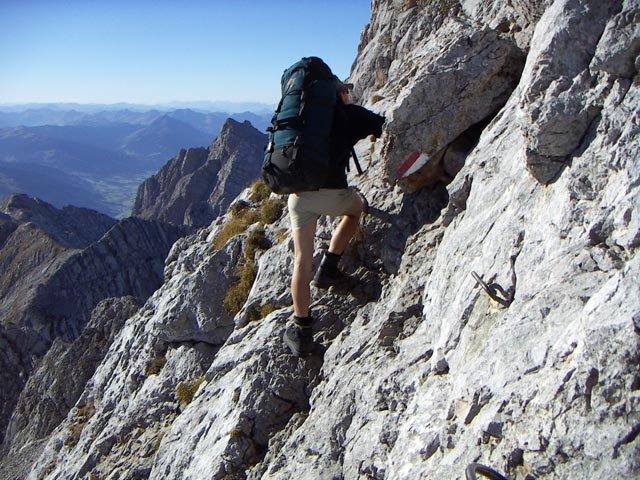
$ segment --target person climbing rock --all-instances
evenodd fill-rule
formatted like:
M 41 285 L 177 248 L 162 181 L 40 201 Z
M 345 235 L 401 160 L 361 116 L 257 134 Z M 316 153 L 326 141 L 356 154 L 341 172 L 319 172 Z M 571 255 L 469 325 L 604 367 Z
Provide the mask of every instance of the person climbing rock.
M 359 140 L 371 135 L 380 137 L 385 118 L 363 107 L 349 103 L 353 84 L 343 83 L 336 78 L 336 104 L 331 132 L 330 161 L 328 178 L 321 189 L 290 194 L 288 202 L 294 245 L 294 266 L 291 284 L 294 312 L 292 323 L 284 333 L 284 342 L 295 356 L 305 356 L 313 353 L 315 346 L 313 339 L 313 318 L 310 310 L 311 298 L 310 284 L 319 289 L 349 286 L 351 279 L 339 267 L 341 257 L 358 228 L 361 215 L 364 208 L 364 202 L 357 190 L 348 186 L 346 171 L 353 147 Z M 315 275 L 312 280 L 314 245 L 317 221 L 321 215 L 342 218 L 333 234 L 328 248 Z

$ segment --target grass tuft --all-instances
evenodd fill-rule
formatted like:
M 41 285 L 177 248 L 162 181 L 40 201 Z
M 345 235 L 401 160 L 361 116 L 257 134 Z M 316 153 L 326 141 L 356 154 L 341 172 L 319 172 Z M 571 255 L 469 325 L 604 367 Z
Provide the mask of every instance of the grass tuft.
M 238 263 L 236 274 L 238 278 L 237 282 L 230 286 L 223 301 L 223 307 L 228 314 L 235 315 L 242 309 L 248 297 L 256 277 L 258 268 L 255 262 L 255 251 L 268 249 L 271 245 L 265 233 L 264 226 L 275 222 L 281 217 L 284 210 L 284 201 L 280 198 L 270 198 L 271 192 L 269 188 L 262 180 L 258 180 L 250 186 L 251 191 L 249 199 L 254 205 L 244 201 L 238 201 L 230 207 L 229 212 L 231 217 L 213 239 L 213 244 L 216 249 L 224 247 L 230 239 L 238 235 L 244 234 L 251 225 L 260 222 L 258 226 L 248 233 L 242 245 L 243 258 Z M 261 315 L 258 311 L 255 315 Z
M 275 199 L 268 199 L 262 204 L 261 211 L 261 221 L 265 224 L 271 224 L 277 221 L 282 215 L 284 208 L 284 200 L 277 198 Z
M 157 375 L 162 369 L 165 365 L 167 361 L 165 354 L 160 354 L 155 357 L 151 363 L 146 366 L 145 371 L 147 376 L 153 375 Z
M 257 180 L 250 186 L 251 190 L 250 200 L 255 203 L 260 203 L 269 198 L 271 194 L 271 191 L 267 185 L 261 180 Z
M 223 302 L 223 307 L 229 314 L 234 315 L 238 313 L 242 308 L 248 297 L 256 277 L 258 269 L 254 261 L 245 261 L 239 273 L 239 281 L 231 286 L 228 290 Z
M 225 224 L 220 232 L 213 238 L 213 244 L 216 249 L 221 249 L 232 238 L 240 234 L 244 233 L 249 226 L 258 221 L 260 217 L 260 213 L 254 209 L 245 209 L 234 215 L 232 213 L 232 218 Z
M 177 384 L 176 390 L 176 397 L 182 406 L 186 406 L 190 404 L 198 389 L 201 384 L 205 381 L 204 377 L 199 377 L 195 379 L 187 382 Z

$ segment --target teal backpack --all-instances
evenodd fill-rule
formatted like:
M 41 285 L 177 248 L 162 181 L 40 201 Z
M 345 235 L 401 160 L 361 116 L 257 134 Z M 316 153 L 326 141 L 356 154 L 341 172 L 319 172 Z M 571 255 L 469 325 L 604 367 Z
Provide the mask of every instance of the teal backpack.
M 330 139 L 336 103 L 337 79 L 330 69 L 319 57 L 305 57 L 284 71 L 281 80 L 281 98 L 271 122 L 273 127 L 268 128 L 269 140 L 262 168 L 262 178 L 273 192 L 280 194 L 317 190 L 325 184 L 330 164 Z

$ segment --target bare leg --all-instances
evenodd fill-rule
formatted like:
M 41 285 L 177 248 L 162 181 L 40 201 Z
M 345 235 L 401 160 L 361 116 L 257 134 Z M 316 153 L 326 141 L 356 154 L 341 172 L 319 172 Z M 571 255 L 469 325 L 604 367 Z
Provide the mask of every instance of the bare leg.
M 294 315 L 301 317 L 308 317 L 311 300 L 310 287 L 310 283 L 312 274 L 315 232 L 316 228 L 316 221 L 314 220 L 308 224 L 293 230 L 294 250 L 294 266 L 291 287 L 294 309 Z
M 363 202 L 359 194 L 354 194 L 352 205 L 342 218 L 332 237 L 329 247 L 329 252 L 342 255 L 349 242 L 358 229 L 360 219 L 364 206 Z

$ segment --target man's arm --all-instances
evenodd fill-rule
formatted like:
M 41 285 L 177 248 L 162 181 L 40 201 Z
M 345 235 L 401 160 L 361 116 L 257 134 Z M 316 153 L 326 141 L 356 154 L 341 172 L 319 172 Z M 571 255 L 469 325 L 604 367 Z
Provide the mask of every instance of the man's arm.
M 356 105 L 350 104 L 345 106 L 345 112 L 347 116 L 349 133 L 352 144 L 370 135 L 374 135 L 377 139 L 382 133 L 382 127 L 386 119 L 382 116 L 375 113 L 363 107 Z

